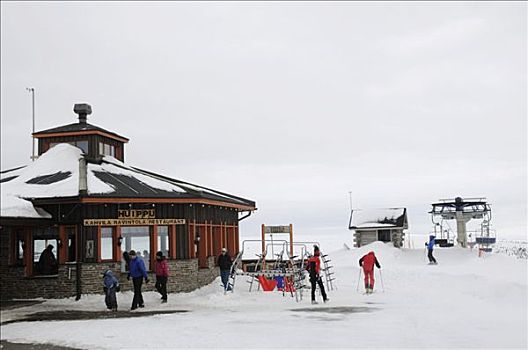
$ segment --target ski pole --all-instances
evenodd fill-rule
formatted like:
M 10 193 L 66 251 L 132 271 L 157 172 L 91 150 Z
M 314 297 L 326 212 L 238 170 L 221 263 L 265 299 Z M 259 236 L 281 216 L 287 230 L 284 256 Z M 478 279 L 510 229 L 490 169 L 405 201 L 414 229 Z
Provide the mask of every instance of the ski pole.
M 384 285 L 382 275 L 381 269 L 379 269 L 380 279 L 382 287 L 382 292 L 384 292 Z
M 356 291 L 360 292 L 359 291 L 359 285 L 361 277 L 361 269 L 360 267 L 359 272 L 357 286 Z

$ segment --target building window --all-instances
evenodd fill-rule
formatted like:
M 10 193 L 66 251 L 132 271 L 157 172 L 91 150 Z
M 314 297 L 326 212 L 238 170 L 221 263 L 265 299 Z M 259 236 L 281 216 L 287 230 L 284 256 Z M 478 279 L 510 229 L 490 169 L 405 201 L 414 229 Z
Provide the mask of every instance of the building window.
M 150 270 L 151 243 L 150 234 L 150 226 L 122 226 L 121 229 L 121 235 L 123 239 L 121 246 L 122 253 L 125 251 L 130 253 L 130 250 L 134 250 L 139 258 L 143 259 L 146 269 Z M 122 269 L 123 273 L 126 269 L 124 260 L 122 260 Z
M 33 258 L 33 262 L 36 267 L 35 271 L 40 275 L 54 275 L 58 274 L 58 270 L 57 249 L 58 244 L 57 239 L 34 239 L 33 242 L 34 251 Z
M 99 142 L 99 154 L 102 155 L 108 155 L 114 157 L 115 157 L 115 146 L 101 142 Z
M 82 153 L 88 154 L 88 141 L 77 141 L 73 144 L 77 147 L 79 148 L 84 152 Z
M 58 144 L 63 143 L 67 143 L 69 144 L 77 147 L 83 151 L 83 153 L 87 154 L 88 152 L 88 141 L 86 140 L 80 140 L 78 141 L 58 142 L 50 142 L 49 145 L 49 149 L 50 149 Z
M 103 260 L 112 260 L 113 258 L 113 231 L 114 231 L 113 227 L 102 227 L 101 230 L 101 243 L 100 241 L 101 249 L 101 255 L 100 259 Z
M 167 226 L 158 226 L 157 229 L 158 243 L 157 248 L 158 246 L 158 251 L 161 251 L 165 257 L 169 257 L 169 227 Z
M 17 263 L 22 263 L 23 261 L 24 256 L 25 244 L 24 240 L 19 238 L 20 239 L 17 239 L 16 247 L 17 247 L 16 255 L 16 259 Z

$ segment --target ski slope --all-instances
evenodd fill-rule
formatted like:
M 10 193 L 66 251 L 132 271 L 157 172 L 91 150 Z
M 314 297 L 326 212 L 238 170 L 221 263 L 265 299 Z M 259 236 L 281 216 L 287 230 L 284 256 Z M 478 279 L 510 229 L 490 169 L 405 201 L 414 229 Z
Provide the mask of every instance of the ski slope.
M 379 242 L 357 249 L 336 251 L 329 255 L 336 270 L 337 290 L 328 292 L 330 300 L 328 304 L 310 305 L 309 293 L 305 292 L 303 301 L 297 303 L 289 296 L 283 297 L 281 292 L 248 292 L 246 283 L 238 278 L 235 292 L 224 295 L 219 280 L 192 293 L 170 294 L 168 304 L 160 304 L 159 295 L 153 292 L 145 293 L 146 311 L 159 310 L 189 310 L 188 313 L 131 318 L 72 321 L 23 322 L 2 325 L 2 339 L 14 342 L 45 343 L 89 349 L 117 349 L 234 348 L 239 349 L 258 348 L 277 349 L 302 348 L 306 349 L 351 348 L 411 348 L 422 349 L 501 348 L 527 349 L 527 260 L 499 254 L 490 254 L 478 259 L 476 251 L 458 248 L 436 249 L 434 254 L 440 265 L 427 265 L 424 250 L 395 249 Z M 3 322 L 24 313 L 48 310 L 105 310 L 103 296 L 88 295 L 76 302 L 72 299 L 50 300 L 35 306 L 5 311 L 1 314 Z M 375 294 L 364 296 L 361 281 L 360 292 L 356 291 L 359 273 L 358 259 L 369 250 L 374 250 L 382 267 L 383 291 L 379 272 L 376 272 Z M 119 309 L 130 308 L 132 292 L 118 293 Z

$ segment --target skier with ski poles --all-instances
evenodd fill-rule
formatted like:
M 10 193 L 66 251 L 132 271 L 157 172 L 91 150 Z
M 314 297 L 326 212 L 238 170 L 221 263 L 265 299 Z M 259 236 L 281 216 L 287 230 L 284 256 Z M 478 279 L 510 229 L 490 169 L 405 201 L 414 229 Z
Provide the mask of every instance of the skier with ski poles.
M 371 251 L 365 255 L 359 260 L 359 264 L 362 268 L 365 276 L 364 280 L 365 284 L 365 289 L 367 294 L 372 294 L 374 287 L 374 265 L 380 269 L 382 269 L 373 251 Z

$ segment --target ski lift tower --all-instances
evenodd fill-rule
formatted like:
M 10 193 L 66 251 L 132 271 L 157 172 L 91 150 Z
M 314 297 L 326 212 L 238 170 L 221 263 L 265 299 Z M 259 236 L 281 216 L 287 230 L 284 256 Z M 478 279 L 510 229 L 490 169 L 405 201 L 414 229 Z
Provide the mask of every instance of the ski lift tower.
M 465 198 L 457 197 L 454 199 L 440 199 L 438 203 L 433 203 L 431 212 L 433 223 L 439 218 L 443 220 L 456 220 L 457 226 L 457 241 L 460 246 L 467 247 L 467 235 L 466 224 L 472 219 L 482 219 L 487 223 L 489 223 L 491 219 L 491 209 L 485 198 Z

